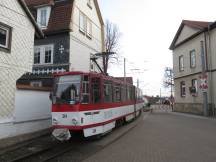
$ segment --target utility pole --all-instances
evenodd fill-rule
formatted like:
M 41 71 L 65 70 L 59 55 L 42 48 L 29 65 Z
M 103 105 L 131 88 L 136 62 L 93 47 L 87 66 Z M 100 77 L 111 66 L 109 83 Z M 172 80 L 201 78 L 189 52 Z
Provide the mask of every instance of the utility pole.
M 204 42 L 202 41 L 200 42 L 201 50 L 201 56 L 202 70 L 202 76 L 205 76 L 206 74 L 207 67 L 206 66 L 206 59 L 204 47 Z M 204 116 L 208 116 L 208 96 L 207 91 L 203 91 L 203 106 Z
M 160 104 L 162 104 L 161 95 L 161 87 L 160 90 Z
M 126 59 L 124 57 L 124 82 L 126 85 Z

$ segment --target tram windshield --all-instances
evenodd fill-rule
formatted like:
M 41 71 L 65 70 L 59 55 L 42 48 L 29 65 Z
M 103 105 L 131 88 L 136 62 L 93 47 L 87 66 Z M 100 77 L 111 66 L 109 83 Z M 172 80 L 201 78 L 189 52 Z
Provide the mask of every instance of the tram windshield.
M 80 91 L 80 87 L 81 77 L 80 75 L 67 75 L 65 76 L 61 76 L 56 79 L 56 83 L 54 89 L 54 96 L 53 96 L 55 101 L 53 102 L 58 103 L 63 103 L 74 104 L 78 102 L 79 102 Z

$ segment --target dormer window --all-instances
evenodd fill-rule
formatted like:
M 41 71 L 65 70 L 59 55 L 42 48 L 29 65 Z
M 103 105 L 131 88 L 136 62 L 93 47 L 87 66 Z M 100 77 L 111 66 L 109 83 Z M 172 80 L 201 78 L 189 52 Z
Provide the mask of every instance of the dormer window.
M 48 25 L 50 15 L 51 9 L 51 7 L 49 6 L 45 6 L 47 7 L 42 7 L 37 9 L 37 22 L 39 26 L 43 29 L 46 29 Z

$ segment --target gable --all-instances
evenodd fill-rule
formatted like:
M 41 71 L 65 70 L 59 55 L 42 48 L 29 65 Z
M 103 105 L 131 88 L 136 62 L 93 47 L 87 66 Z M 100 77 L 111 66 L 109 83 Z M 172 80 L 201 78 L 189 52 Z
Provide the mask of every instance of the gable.
M 189 40 L 194 37 L 195 37 L 203 32 L 209 28 L 212 23 L 213 22 L 199 21 L 183 20 L 179 28 L 176 33 L 174 38 L 169 48 L 170 50 L 174 50 L 177 46 Z
M 176 45 L 182 42 L 191 36 L 199 32 L 200 30 L 201 32 L 201 29 L 193 28 L 186 25 L 185 24 L 177 40 L 176 41 L 175 45 Z
M 75 6 L 75 10 L 77 11 L 74 12 L 79 12 L 78 9 L 79 10 L 84 13 L 84 14 L 88 16 L 88 18 L 98 26 L 99 26 L 99 27 L 103 25 L 103 21 L 100 11 L 97 0 L 92 0 L 91 3 L 91 7 L 87 6 L 88 0 L 84 0 L 80 1 L 81 0 L 76 0 Z M 74 14 L 75 18 L 80 17 L 76 15 L 75 15 Z

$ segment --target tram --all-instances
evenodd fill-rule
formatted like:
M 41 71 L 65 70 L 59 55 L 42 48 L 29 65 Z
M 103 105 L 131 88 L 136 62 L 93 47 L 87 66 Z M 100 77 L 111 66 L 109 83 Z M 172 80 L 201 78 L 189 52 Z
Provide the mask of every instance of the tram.
M 132 78 L 126 78 L 127 80 L 125 82 L 124 78 L 116 78 L 97 73 L 73 72 L 66 72 L 64 73 L 56 74 L 54 84 L 52 95 L 52 126 L 54 130 L 59 129 L 65 129 L 71 132 L 76 131 L 83 131 L 84 137 L 88 137 L 98 135 L 102 135 L 125 122 L 131 121 L 132 120 L 141 114 L 143 105 L 142 94 L 141 90 L 133 86 Z

